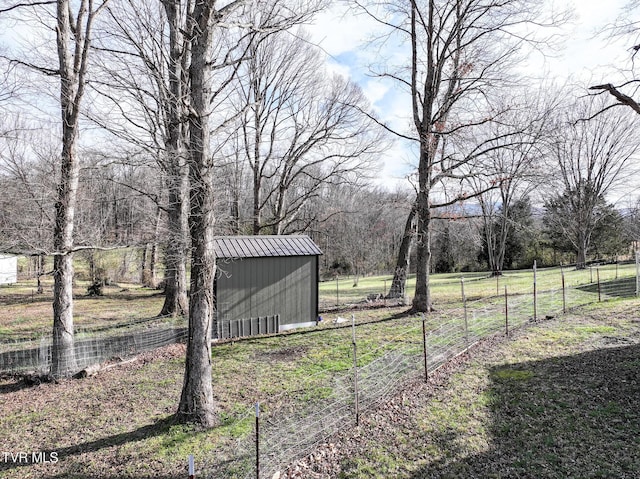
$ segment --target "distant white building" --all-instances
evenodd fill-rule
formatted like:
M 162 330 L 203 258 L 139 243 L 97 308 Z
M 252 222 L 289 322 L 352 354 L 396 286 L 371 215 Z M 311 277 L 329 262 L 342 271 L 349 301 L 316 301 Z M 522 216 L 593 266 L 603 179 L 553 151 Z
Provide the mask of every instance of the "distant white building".
M 13 284 L 17 282 L 17 258 L 16 256 L 0 254 L 0 285 L 5 284 Z

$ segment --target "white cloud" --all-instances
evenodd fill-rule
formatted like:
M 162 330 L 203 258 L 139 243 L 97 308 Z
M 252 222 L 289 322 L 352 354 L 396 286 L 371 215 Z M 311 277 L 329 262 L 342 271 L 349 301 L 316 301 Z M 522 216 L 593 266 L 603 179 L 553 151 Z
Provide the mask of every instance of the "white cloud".
M 307 28 L 311 34 L 313 41 L 321 47 L 325 52 L 334 57 L 346 52 L 355 51 L 363 41 L 380 28 L 379 24 L 369 17 L 356 12 L 353 7 L 342 5 L 334 5 L 333 7 L 321 13 L 315 18 L 314 23 Z
M 390 85 L 386 82 L 376 79 L 371 79 L 365 83 L 362 88 L 365 95 L 369 101 L 374 107 L 377 111 L 379 109 L 376 105 L 379 101 L 383 100 L 390 90 Z

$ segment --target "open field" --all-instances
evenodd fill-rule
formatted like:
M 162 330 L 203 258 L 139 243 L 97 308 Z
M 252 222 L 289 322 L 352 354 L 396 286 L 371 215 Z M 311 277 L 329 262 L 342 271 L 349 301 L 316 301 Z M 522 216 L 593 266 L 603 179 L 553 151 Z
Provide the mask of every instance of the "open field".
M 561 318 L 519 330 L 514 341 L 493 340 L 473 353 L 471 361 L 439 379 L 439 386 L 422 387 L 419 368 L 413 373 L 413 382 L 399 386 L 401 392 L 381 407 L 363 413 L 361 426 L 355 429 L 351 418 L 340 425 L 348 431 L 331 440 L 332 447 L 316 443 L 314 450 L 332 450 L 304 463 L 307 473 L 298 477 L 407 477 L 636 477 L 640 469 L 638 451 L 640 396 L 638 377 L 640 326 L 638 300 L 613 301 L 579 310 Z M 324 422 L 339 415 L 337 410 L 323 410 L 351 368 L 351 329 L 325 325 L 314 331 L 225 343 L 213 347 L 214 393 L 220 408 L 221 425 L 209 431 L 198 431 L 171 421 L 181 389 L 184 345 L 175 345 L 141 355 L 134 361 L 113 367 L 92 378 L 31 386 L 10 377 L 0 381 L 3 420 L 0 425 L 1 451 L 56 454 L 56 463 L 24 464 L 0 463 L 0 477 L 143 478 L 184 478 L 187 455 L 194 454 L 202 477 L 251 477 L 253 442 L 253 404 L 260 401 L 266 427 L 294 414 L 323 412 Z M 409 317 L 358 326 L 359 367 L 364 371 L 394 350 L 420 352 L 420 318 Z M 402 310 L 356 311 L 358 322 L 382 319 Z M 443 326 L 444 317 L 433 317 L 428 329 L 435 334 Z M 434 335 L 429 347 L 436 348 L 440 336 Z M 300 427 L 291 439 L 302 438 Z M 376 380 L 387 380 L 383 373 Z
M 99 297 L 86 295 L 89 282 L 79 280 L 74 290 L 74 323 L 77 329 L 115 326 L 155 317 L 160 312 L 164 298 L 160 291 L 140 287 L 139 285 L 125 284 L 103 287 L 104 295 Z M 37 295 L 35 281 L 22 281 L 17 284 L 0 286 L 0 341 L 39 337 L 51 334 L 52 320 L 53 283 L 51 278 L 43 280 L 44 292 Z
M 460 303 L 462 299 L 461 292 L 461 278 L 464 278 L 465 296 L 470 300 L 503 294 L 505 285 L 510 294 L 532 293 L 533 289 L 533 270 L 518 270 L 516 271 L 505 271 L 502 276 L 493 278 L 486 272 L 435 274 L 431 276 L 431 289 L 433 301 L 437 304 Z M 614 281 L 618 278 L 636 278 L 636 268 L 634 264 L 609 264 L 580 270 L 560 267 L 537 269 L 537 287 L 539 291 L 562 289 L 562 276 L 564 272 L 566 287 L 574 287 L 582 285 L 597 284 L 598 274 L 602 283 Z M 371 294 L 385 294 L 391 286 L 393 277 L 388 275 L 359 278 L 356 287 L 354 277 L 341 277 L 336 280 L 320 282 L 320 305 L 331 306 L 359 302 Z M 410 275 L 407 282 L 406 292 L 411 295 L 415 288 L 415 276 Z M 629 286 L 635 291 L 635 283 Z
M 78 281 L 74 292 L 76 300 L 74 307 L 75 323 L 77 329 L 114 326 L 154 318 L 161 309 L 163 301 L 161 292 L 126 283 L 105 287 L 103 297 L 87 297 L 88 281 Z M 0 286 L 0 341 L 42 337 L 50 334 L 52 313 L 52 279 L 46 276 L 43 280 L 44 294 L 36 294 L 35 280 L 20 281 L 17 285 Z M 502 277 L 492 278 L 486 273 L 437 274 L 431 276 L 432 298 L 437 308 L 461 306 L 461 278 L 464 278 L 466 298 L 470 301 L 503 294 L 506 286 L 510 295 L 531 294 L 533 290 L 533 272 L 528 270 L 506 272 Z M 611 265 L 578 271 L 574 269 L 546 268 L 537 271 L 537 291 L 561 290 L 563 272 L 567 288 L 585 287 L 576 291 L 586 298 L 582 303 L 579 298 L 575 298 L 576 304 L 584 304 L 591 301 L 597 294 L 597 279 L 599 275 L 604 294 L 611 293 L 619 297 L 621 290 L 628 295 L 635 293 L 635 264 L 617 265 Z M 369 294 L 382 294 L 390 288 L 392 276 L 361 277 L 355 287 L 353 278 L 348 277 L 320 283 L 319 290 L 320 306 L 328 308 L 364 302 Z M 407 294 L 412 294 L 415 284 L 415 278 L 410 276 L 407 286 Z M 616 285 L 616 278 L 625 282 Z

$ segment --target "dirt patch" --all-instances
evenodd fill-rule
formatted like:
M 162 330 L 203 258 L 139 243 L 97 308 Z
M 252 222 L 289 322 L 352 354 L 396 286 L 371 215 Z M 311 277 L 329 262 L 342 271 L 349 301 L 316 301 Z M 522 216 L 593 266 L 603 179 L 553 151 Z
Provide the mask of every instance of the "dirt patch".
M 256 357 L 260 359 L 261 358 L 271 361 L 285 361 L 289 359 L 296 359 L 305 356 L 309 348 L 304 346 L 298 347 L 292 347 L 274 350 L 272 351 L 265 351 L 257 353 Z

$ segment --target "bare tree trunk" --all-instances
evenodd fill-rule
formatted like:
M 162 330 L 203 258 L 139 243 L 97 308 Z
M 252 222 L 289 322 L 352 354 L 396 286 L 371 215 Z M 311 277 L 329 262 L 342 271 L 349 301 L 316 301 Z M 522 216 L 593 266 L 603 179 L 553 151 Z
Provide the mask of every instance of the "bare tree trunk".
M 576 269 L 580 270 L 586 268 L 586 264 L 587 250 L 588 248 L 586 239 L 580 238 L 579 239 L 577 246 L 576 265 Z
M 167 316 L 186 315 L 188 308 L 186 268 L 187 256 L 186 252 L 187 212 L 188 203 L 187 198 L 187 181 L 183 173 L 184 167 L 177 165 L 177 171 L 170 175 L 168 221 L 168 239 L 165 252 L 165 300 L 160 315 Z
M 431 248 L 430 241 L 431 219 L 431 211 L 429 201 L 429 172 L 419 172 L 420 189 L 418 193 L 416 206 L 418 222 L 416 244 L 416 284 L 415 293 L 412 304 L 412 310 L 420 312 L 426 312 L 431 311 L 430 285 Z M 421 159 L 420 164 L 428 164 Z M 421 166 L 418 170 L 422 170 Z
M 261 211 L 260 207 L 261 197 L 261 179 L 258 168 L 256 165 L 253 169 L 253 235 L 259 235 L 261 228 Z
M 140 282 L 143 286 L 147 286 L 148 272 L 148 266 L 149 248 L 149 244 L 145 243 L 141 252 L 140 263 Z
M 42 286 L 41 277 L 45 274 L 44 269 L 44 262 L 45 260 L 43 255 L 39 255 L 36 257 L 37 267 L 37 293 L 42 295 L 44 291 Z
M 200 2 L 195 5 L 189 27 L 192 32 L 192 57 L 189 73 L 191 90 L 190 155 L 189 171 L 191 187 L 189 224 L 192 248 L 189 321 L 189 330 L 183 387 L 177 417 L 207 427 L 215 425 L 217 417 L 212 388 L 211 341 L 214 315 L 214 283 L 216 264 L 213 236 L 215 220 L 213 205 L 213 163 L 210 157 L 210 136 L 209 127 L 211 88 L 210 61 L 210 52 L 212 45 L 212 29 L 210 23 L 214 12 L 211 3 Z
M 410 211 L 405 224 L 403 237 L 400 245 L 393 279 L 387 298 L 401 298 L 405 297 L 406 291 L 406 281 L 409 269 L 409 261 L 411 248 L 411 244 L 413 239 L 413 223 L 416 213 L 416 206 L 414 205 Z
M 168 188 L 168 240 L 165 253 L 165 300 L 160 315 L 165 316 L 185 315 L 188 310 L 186 267 L 187 256 L 188 212 L 188 171 L 185 155 L 185 146 L 187 130 L 184 113 L 186 60 L 187 53 L 183 38 L 181 0 L 167 0 L 163 2 L 169 24 L 170 40 L 169 95 L 167 110 L 168 121 L 167 130 L 167 151 L 166 164 Z
M 156 220 L 153 243 L 151 245 L 148 262 L 148 277 L 143 285 L 151 288 L 156 288 L 158 283 L 157 280 L 157 270 L 156 266 L 158 259 L 158 245 L 162 212 L 160 208 L 157 209 Z
M 54 288 L 53 311 L 54 315 L 51 376 L 56 377 L 70 377 L 76 368 L 74 349 L 73 301 L 73 238 L 75 213 L 80 166 L 76 151 L 79 126 L 79 111 L 84 89 L 84 78 L 86 73 L 92 21 L 97 12 L 93 10 L 93 0 L 84 0 L 80 3 L 75 20 L 72 26 L 71 7 L 69 0 L 57 0 L 57 46 L 60 70 L 61 88 L 60 98 L 62 126 L 62 144 L 60 176 L 55 207 L 54 246 L 56 254 L 54 258 Z

